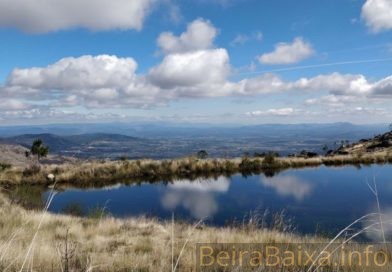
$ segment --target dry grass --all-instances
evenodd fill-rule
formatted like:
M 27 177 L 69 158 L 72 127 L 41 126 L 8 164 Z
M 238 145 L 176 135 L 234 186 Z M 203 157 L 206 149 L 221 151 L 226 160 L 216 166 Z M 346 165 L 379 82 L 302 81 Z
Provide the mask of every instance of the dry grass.
M 262 228 L 259 224 L 263 218 L 252 217 L 247 221 L 235 227 L 214 228 L 201 225 L 191 225 L 175 222 L 160 222 L 154 219 L 138 218 L 124 220 L 109 218 L 86 219 L 68 216 L 48 214 L 44 212 L 32 211 L 27 211 L 16 205 L 11 205 L 7 199 L 0 194 L 0 270 L 12 272 L 20 271 L 95 271 L 99 272 L 130 271 L 195 271 L 196 259 L 196 243 L 226 243 L 241 245 L 245 243 L 254 243 L 287 248 L 281 243 L 290 244 L 302 243 L 302 250 L 315 250 L 319 253 L 324 247 L 321 243 L 332 253 L 335 259 L 339 259 L 339 250 L 343 242 L 348 242 L 362 231 L 346 235 L 349 230 L 354 226 L 355 222 L 349 226 L 332 240 L 311 236 L 299 236 L 292 233 Z M 373 271 L 368 266 L 365 271 L 362 267 L 352 267 L 348 270 L 342 269 L 338 267 L 317 269 L 318 264 L 315 257 L 315 264 L 311 270 L 309 266 L 303 267 L 294 267 L 292 271 L 349 271 L 353 272 L 366 271 Z M 350 247 L 353 250 L 364 250 L 366 246 L 353 243 Z M 391 271 L 391 262 L 388 266 L 374 271 Z M 287 271 L 280 268 L 272 271 Z M 369 214 L 356 222 L 369 217 Z M 230 271 L 220 269 L 216 271 Z M 234 271 L 243 271 L 240 268 Z
M 196 243 L 208 242 L 243 243 L 252 243 L 256 242 L 265 243 L 300 242 L 320 242 L 319 238 L 301 237 L 288 233 L 253 228 L 248 225 L 242 227 L 212 228 L 203 226 L 196 229 L 191 225 L 176 223 L 172 232 L 172 223 L 143 218 L 122 220 L 112 218 L 92 219 L 85 219 L 67 216 L 47 214 L 40 212 L 27 211 L 10 203 L 2 196 L 0 212 L 0 271 L 19 271 L 25 259 L 27 260 L 23 271 L 62 271 L 64 250 L 64 243 L 69 244 L 74 251 L 69 260 L 70 271 L 86 271 L 90 268 L 95 268 L 90 271 L 171 271 L 172 263 L 171 245 L 173 231 L 174 234 L 174 262 L 180 256 L 179 263 L 177 271 L 193 271 L 195 263 L 195 249 Z M 188 240 L 181 257 L 180 252 L 187 240 Z M 26 255 L 30 244 L 31 248 L 30 254 Z M 31 244 L 35 232 L 37 235 Z M 67 241 L 65 238 L 69 231 Z
M 123 182 L 127 183 L 142 181 L 159 181 L 164 180 L 169 181 L 177 179 L 195 179 L 201 177 L 217 177 L 223 175 L 229 176 L 237 173 L 241 173 L 245 175 L 258 174 L 263 173 L 267 175 L 273 175 L 282 170 L 290 168 L 313 167 L 322 165 L 331 166 L 369 164 L 378 163 L 380 164 L 392 162 L 392 153 L 385 151 L 351 155 L 338 155 L 327 157 L 304 158 L 296 157 L 289 157 L 276 158 L 268 163 L 262 158 L 211 159 L 202 160 L 193 157 L 174 160 L 151 160 L 107 161 L 101 162 L 97 161 L 74 164 L 50 165 L 43 165 L 39 171 L 35 169 L 22 169 L 14 167 L 0 172 L 0 183 L 5 184 L 42 184 L 47 185 L 52 182 L 46 178 L 49 173 L 53 173 L 56 177 L 56 183 L 69 184 L 82 187 L 106 185 L 110 183 Z

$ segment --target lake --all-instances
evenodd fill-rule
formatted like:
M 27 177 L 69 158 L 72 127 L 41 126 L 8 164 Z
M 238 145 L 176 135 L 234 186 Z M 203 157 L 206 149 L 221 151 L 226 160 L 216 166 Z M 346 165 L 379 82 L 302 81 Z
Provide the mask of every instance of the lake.
M 272 177 L 261 175 L 244 177 L 239 174 L 229 178 L 221 176 L 217 179 L 181 180 L 170 183 L 142 183 L 138 185 L 117 185 L 109 187 L 96 189 L 68 189 L 57 193 L 49 209 L 53 213 L 62 213 L 72 205 L 76 205 L 86 214 L 91 210 L 97 207 L 105 207 L 106 211 L 116 217 L 145 216 L 156 217 L 160 219 L 171 219 L 173 212 L 176 219 L 194 222 L 204 218 L 206 224 L 221 226 L 235 223 L 239 224 L 246 220 L 250 214 L 264 214 L 267 210 L 269 215 L 283 212 L 300 233 L 312 234 L 319 233 L 332 235 L 337 232 L 356 219 L 368 213 L 376 211 L 376 198 L 369 188 L 368 183 L 373 186 L 373 180 L 375 176 L 382 211 L 387 213 L 392 211 L 392 167 L 388 165 L 384 166 L 374 165 L 360 168 L 349 166 L 337 168 L 333 167 L 322 167 L 286 170 Z M 50 192 L 46 191 L 43 196 L 44 200 L 48 197 Z

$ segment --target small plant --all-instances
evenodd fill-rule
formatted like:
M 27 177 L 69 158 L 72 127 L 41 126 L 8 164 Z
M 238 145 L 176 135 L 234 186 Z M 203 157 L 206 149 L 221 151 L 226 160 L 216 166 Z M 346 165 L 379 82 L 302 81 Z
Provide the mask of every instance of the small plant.
M 62 209 L 62 211 L 64 214 L 81 217 L 84 216 L 84 212 L 82 206 L 78 203 L 69 203 L 67 206 Z
M 201 150 L 197 153 L 197 157 L 200 159 L 205 159 L 209 156 L 208 155 L 207 151 L 203 150 Z
M 4 163 L 0 163 L 0 172 L 4 171 L 11 168 L 11 164 Z
M 275 165 L 276 161 L 276 154 L 273 152 L 268 152 L 265 156 L 263 162 L 263 167 L 270 167 Z
M 254 152 L 253 158 L 254 157 L 259 158 L 263 158 L 265 155 L 265 153 Z
M 69 236 L 69 229 L 67 229 L 66 232 L 63 242 L 59 244 L 58 249 L 61 254 L 61 258 L 63 263 L 63 270 L 64 272 L 68 272 L 71 270 L 69 269 L 70 261 L 74 258 L 77 245 L 77 243 L 73 241 L 70 241 Z
M 92 219 L 101 219 L 107 216 L 108 216 L 108 212 L 107 212 L 105 207 L 101 207 L 97 205 L 97 206 L 89 210 L 88 215 L 89 218 Z
M 120 161 L 125 162 L 129 160 L 128 156 L 124 155 L 122 156 L 120 156 L 119 159 Z

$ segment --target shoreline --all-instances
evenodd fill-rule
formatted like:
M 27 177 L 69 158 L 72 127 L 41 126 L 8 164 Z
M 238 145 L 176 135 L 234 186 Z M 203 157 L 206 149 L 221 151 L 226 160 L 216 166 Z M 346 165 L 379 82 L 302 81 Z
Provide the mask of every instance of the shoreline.
M 11 200 L 4 194 L 0 192 L 0 224 L 2 228 L 0 235 L 0 270 L 6 268 L 10 271 L 19 271 L 26 257 L 33 263 L 35 271 L 59 271 L 64 268 L 63 256 L 65 243 L 74 251 L 69 259 L 69 266 L 76 271 L 171 271 L 173 255 L 178 265 L 177 271 L 194 271 L 197 243 L 248 244 L 265 244 L 271 246 L 288 245 L 301 245 L 311 248 L 316 244 L 327 244 L 332 240 L 321 234 L 300 234 L 289 228 L 276 226 L 260 227 L 257 215 L 241 224 L 216 227 L 203 224 L 198 225 L 178 220 L 161 220 L 143 217 L 115 218 L 102 214 L 91 217 L 80 217 L 62 214 L 53 214 L 42 208 L 28 210 Z M 40 172 L 29 178 L 41 176 L 42 180 L 35 183 L 30 182 L 12 183 L 16 186 L 22 184 L 31 189 L 30 185 L 53 185 L 47 180 L 45 175 L 57 167 L 62 167 L 63 172 L 56 173 L 57 181 L 56 186 L 66 185 L 70 178 L 85 172 L 84 181 L 68 183 L 73 186 L 99 185 L 99 182 L 91 182 L 90 178 L 97 177 L 105 185 L 112 184 L 113 179 L 104 179 L 115 173 L 126 176 L 147 173 L 153 177 L 169 167 L 178 173 L 187 169 L 186 175 L 197 173 L 201 170 L 218 169 L 211 174 L 219 173 L 228 169 L 223 167 L 232 166 L 236 169 L 253 173 L 260 171 L 265 174 L 272 170 L 276 172 L 291 168 L 302 168 L 306 167 L 358 165 L 380 163 L 391 163 L 392 159 L 387 153 L 379 152 L 360 156 L 342 156 L 307 158 L 277 158 L 266 167 L 266 162 L 259 158 L 225 159 L 202 159 L 188 158 L 170 161 L 156 161 L 150 160 L 136 161 L 90 162 L 77 165 L 43 166 Z M 358 250 L 363 250 L 365 246 L 356 240 L 349 244 Z M 388 263 L 388 267 L 384 271 L 390 271 L 392 263 Z M 27 253 L 30 244 L 33 248 L 31 253 Z M 342 243 L 344 236 L 336 241 Z M 148 169 L 155 172 L 142 172 Z M 206 175 L 205 170 L 201 175 Z M 12 172 L 16 169 L 8 169 Z M 23 169 L 17 169 L 22 173 Z
M 302 251 L 324 250 L 324 245 L 329 245 L 330 239 L 317 235 L 301 235 L 294 232 L 273 228 L 261 228 L 257 221 L 257 216 L 237 226 L 212 227 L 197 223 L 193 225 L 176 221 L 160 221 L 143 217 L 122 219 L 117 219 L 112 217 L 100 216 L 92 218 L 83 218 L 66 215 L 51 214 L 46 210 L 30 211 L 10 202 L 0 194 L 0 224 L 2 228 L 0 235 L 0 270 L 6 269 L 10 271 L 21 271 L 27 259 L 28 266 L 34 267 L 34 271 L 63 271 L 65 258 L 71 271 L 99 271 L 106 272 L 121 271 L 195 271 L 197 251 L 197 244 L 219 244 L 217 248 L 223 245 L 229 245 L 226 250 L 231 250 L 230 245 L 250 245 L 251 248 L 258 249 L 260 245 L 275 247 L 283 247 L 286 251 L 288 246 L 300 246 Z M 351 249 L 356 251 L 365 250 L 366 245 L 353 241 L 349 243 Z M 340 237 L 332 244 L 331 253 L 336 246 L 341 247 L 344 243 L 344 237 Z M 292 268 L 301 271 L 309 267 L 300 265 Z M 383 271 L 390 271 L 392 265 L 389 261 Z M 352 272 L 362 271 L 360 267 L 353 267 Z M 339 254 L 332 256 L 333 260 L 339 260 Z M 179 265 L 173 270 L 173 261 Z M 282 271 L 278 269 L 269 271 Z M 65 253 L 68 248 L 69 254 Z
M 72 267 L 80 271 L 89 271 L 87 267 L 95 267 L 94 271 L 124 271 L 120 269 L 136 269 L 134 271 L 169 271 L 171 266 L 171 241 L 174 240 L 174 258 L 179 259 L 180 271 L 191 271 L 194 267 L 194 255 L 196 243 L 215 243 L 219 242 L 244 243 L 253 243 L 257 241 L 261 243 L 316 243 L 324 242 L 328 240 L 314 236 L 303 236 L 271 229 L 260 229 L 254 222 L 250 222 L 240 227 L 213 227 L 202 225 L 193 225 L 176 221 L 161 221 L 142 217 L 136 218 L 118 219 L 110 217 L 84 218 L 49 213 L 45 210 L 40 211 L 26 210 L 15 204 L 10 203 L 6 197 L 0 194 L 0 223 L 2 227 L 0 234 L 0 251 L 2 255 L 0 261 L 0 269 L 9 266 L 9 271 L 19 271 L 30 243 L 34 243 L 34 266 L 36 271 L 60 271 L 63 265 L 59 253 L 58 247 L 63 245 L 66 238 L 71 248 L 75 246 L 75 253 L 72 257 Z M 183 245 L 187 245 L 181 253 Z M 175 233 L 174 238 L 171 233 Z
M 54 174 L 56 185 L 70 185 L 78 187 L 104 186 L 121 182 L 125 184 L 137 183 L 143 181 L 151 182 L 160 181 L 171 181 L 181 179 L 187 179 L 194 180 L 198 178 L 208 178 L 222 176 L 230 176 L 238 173 L 243 175 L 262 174 L 272 176 L 283 170 L 323 166 L 334 166 L 382 164 L 392 163 L 392 154 L 385 151 L 379 151 L 360 155 L 345 155 L 323 156 L 311 158 L 292 157 L 258 158 L 251 157 L 228 159 L 200 159 L 192 157 L 169 160 L 135 160 L 113 161 L 97 161 L 55 165 L 30 166 L 25 169 L 14 167 L 0 171 L 0 185 L 40 185 L 49 186 L 54 184 L 53 180 L 48 179 L 48 175 Z

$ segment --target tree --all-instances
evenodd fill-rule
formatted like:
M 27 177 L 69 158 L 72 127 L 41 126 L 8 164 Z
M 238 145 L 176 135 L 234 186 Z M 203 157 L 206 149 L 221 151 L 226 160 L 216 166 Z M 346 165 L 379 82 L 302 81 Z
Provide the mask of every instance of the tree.
M 34 140 L 30 150 L 30 153 L 37 156 L 38 162 L 39 162 L 42 157 L 46 157 L 47 156 L 49 152 L 49 148 L 47 146 L 43 145 L 43 141 L 41 139 L 38 139 Z
M 197 157 L 200 159 L 205 159 L 209 156 L 208 155 L 207 151 L 203 150 L 201 150 L 197 153 Z
M 389 126 L 389 131 L 392 132 L 392 122 Z

